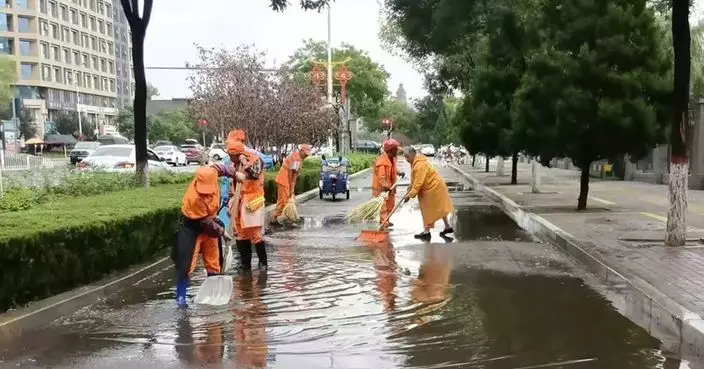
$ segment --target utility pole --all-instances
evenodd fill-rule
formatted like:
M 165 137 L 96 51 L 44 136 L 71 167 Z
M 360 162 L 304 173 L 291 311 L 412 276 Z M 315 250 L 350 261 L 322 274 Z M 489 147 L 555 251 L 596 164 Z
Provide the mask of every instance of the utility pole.
M 79 133 L 79 137 L 83 138 L 82 126 L 80 108 L 79 110 L 80 100 L 79 83 L 78 78 L 77 71 L 74 71 L 75 86 L 76 90 L 77 103 L 76 107 L 78 119 Z

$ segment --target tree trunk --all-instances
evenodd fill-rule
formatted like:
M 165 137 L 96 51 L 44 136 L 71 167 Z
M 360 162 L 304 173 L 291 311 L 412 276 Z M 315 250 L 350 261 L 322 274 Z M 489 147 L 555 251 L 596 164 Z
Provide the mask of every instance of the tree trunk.
M 538 160 L 536 156 L 532 160 L 532 185 L 531 192 L 536 194 L 540 193 L 540 174 L 539 170 L 541 165 Z
M 689 164 L 686 139 L 687 135 L 690 74 L 690 56 L 689 0 L 672 0 L 672 33 L 674 58 L 673 116 L 670 141 L 671 147 L 671 157 L 668 188 L 669 206 L 666 229 L 666 236 L 665 243 L 669 246 L 684 246 L 686 239 L 687 187 L 689 168 Z
M 498 156 L 497 160 L 496 175 L 499 176 L 503 176 L 504 174 L 504 157 L 502 156 Z
M 144 46 L 145 28 L 141 25 L 141 20 L 136 22 L 140 24 L 138 27 L 131 27 L 132 35 L 132 51 L 135 79 L 134 118 L 135 123 L 134 132 L 136 171 L 137 181 L 144 187 L 148 187 L 149 183 L 147 153 L 147 120 L 146 116 L 147 86 L 144 68 Z
M 489 156 L 487 155 L 485 155 L 485 172 L 487 172 L 487 174 L 490 170 L 489 164 L 490 160 Z
M 476 155 L 472 155 L 472 163 L 471 165 L 473 169 L 475 167 L 476 159 Z
M 591 161 L 585 161 L 581 166 L 580 187 L 580 191 L 578 201 L 577 210 L 579 211 L 586 210 L 587 204 L 587 200 L 589 189 L 589 178 L 590 180 L 589 172 Z
M 514 152 L 512 156 L 512 161 L 511 180 L 511 184 L 517 184 L 517 173 L 518 157 L 518 153 Z

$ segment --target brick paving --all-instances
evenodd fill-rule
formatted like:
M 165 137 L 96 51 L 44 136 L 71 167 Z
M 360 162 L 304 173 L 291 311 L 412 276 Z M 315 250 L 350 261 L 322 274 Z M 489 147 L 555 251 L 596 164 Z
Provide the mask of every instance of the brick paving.
M 473 168 L 469 165 L 459 165 L 460 169 L 480 182 L 513 200 L 525 210 L 539 215 L 569 234 L 588 252 L 597 254 L 612 268 L 618 272 L 639 277 L 668 297 L 699 316 L 704 316 L 704 243 L 698 240 L 704 238 L 704 191 L 689 190 L 688 237 L 687 247 L 671 248 L 664 246 L 665 223 L 668 205 L 667 196 L 667 186 L 637 182 L 593 180 L 590 184 L 588 211 L 575 212 L 579 190 L 579 171 L 550 168 L 541 168 L 542 194 L 531 194 L 531 170 L 528 164 L 519 164 L 518 185 L 510 185 L 510 162 L 506 161 L 505 176 L 496 177 L 494 161 L 487 174 L 482 167 Z

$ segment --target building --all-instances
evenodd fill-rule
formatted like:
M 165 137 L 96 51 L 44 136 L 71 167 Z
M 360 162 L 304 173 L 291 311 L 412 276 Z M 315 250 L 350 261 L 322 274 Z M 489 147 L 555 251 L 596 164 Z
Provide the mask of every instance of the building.
M 151 99 L 147 101 L 146 112 L 148 116 L 152 116 L 160 113 L 166 111 L 177 109 L 186 108 L 190 100 L 189 98 L 175 98 L 171 99 Z
M 397 101 L 402 103 L 407 106 L 407 97 L 406 92 L 404 88 L 403 83 L 400 83 L 398 88 L 396 92 L 396 96 L 395 97 Z
M 33 112 L 39 136 L 45 135 L 49 123 L 62 111 L 79 111 L 83 119 L 99 132 L 101 125 L 111 125 L 120 107 L 127 103 L 133 95 L 130 40 L 128 27 L 119 0 L 4 0 L 4 14 L 0 12 L 0 54 L 8 55 L 16 60 L 17 72 L 16 96 L 20 98 L 23 106 Z

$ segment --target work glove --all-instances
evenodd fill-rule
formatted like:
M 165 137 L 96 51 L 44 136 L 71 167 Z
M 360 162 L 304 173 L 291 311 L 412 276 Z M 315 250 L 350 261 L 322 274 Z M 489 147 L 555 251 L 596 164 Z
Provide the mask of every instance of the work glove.
M 382 192 L 380 195 L 381 198 L 385 200 L 387 199 L 389 195 L 388 192 Z
M 244 173 L 240 172 L 236 172 L 235 174 L 235 178 L 238 182 L 242 182 L 244 181 L 246 177 Z
M 407 194 L 405 197 L 404 195 L 403 202 L 406 203 L 410 200 L 410 198 Z

